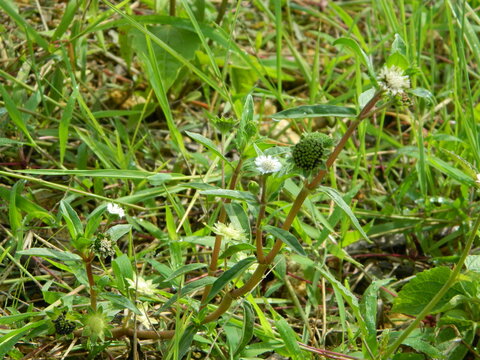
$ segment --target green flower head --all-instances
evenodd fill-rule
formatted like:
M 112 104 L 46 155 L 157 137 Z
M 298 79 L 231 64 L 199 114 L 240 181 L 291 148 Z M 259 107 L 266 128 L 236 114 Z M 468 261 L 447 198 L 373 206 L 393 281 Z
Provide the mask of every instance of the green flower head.
M 334 143 L 332 138 L 320 132 L 315 132 L 308 134 L 304 134 L 301 139 L 293 148 L 292 155 L 295 166 L 306 171 L 310 171 L 322 165 L 324 156 L 328 154 L 330 148 Z

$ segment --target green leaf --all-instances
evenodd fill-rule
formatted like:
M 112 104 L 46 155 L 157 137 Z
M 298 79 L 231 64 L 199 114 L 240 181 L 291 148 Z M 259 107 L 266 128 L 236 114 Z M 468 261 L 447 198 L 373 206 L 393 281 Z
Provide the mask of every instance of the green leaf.
M 396 52 L 392 54 L 386 59 L 386 66 L 389 67 L 396 66 L 402 69 L 403 70 L 407 69 L 409 67 L 409 63 L 406 57 L 403 55 L 397 52 Z
M 239 344 L 238 344 L 233 356 L 235 357 L 241 353 L 249 343 L 253 337 L 255 320 L 254 313 L 252 306 L 245 300 L 242 304 L 244 311 L 243 323 L 242 328 L 242 335 Z
M 294 359 L 303 359 L 302 352 L 297 342 L 296 338 L 296 334 L 295 332 L 284 318 L 280 318 L 275 321 L 276 326 L 279 333 L 290 356 Z
M 103 169 L 81 170 L 74 170 L 52 169 L 29 169 L 27 170 L 17 170 L 17 172 L 29 174 L 40 175 L 46 175 L 50 176 L 61 175 L 75 176 L 92 177 L 112 178 L 125 179 L 134 179 L 143 180 L 156 175 L 150 172 L 137 170 L 115 169 Z
M 450 268 L 446 267 L 437 267 L 426 271 L 419 273 L 403 287 L 394 301 L 392 312 L 402 313 L 415 316 L 419 314 L 443 286 L 450 276 L 451 272 Z M 447 292 L 431 311 L 431 315 L 440 312 L 444 306 L 448 304 L 449 300 L 458 295 L 468 295 L 465 290 L 472 286 L 471 283 L 464 281 L 457 281 Z
M 164 45 L 172 49 L 186 60 L 192 60 L 197 49 L 200 44 L 200 40 L 194 32 L 182 29 L 167 24 L 158 26 L 148 26 L 149 34 L 162 41 Z M 163 85 L 166 91 L 169 89 L 177 77 L 179 72 L 183 65 L 180 61 L 169 52 L 157 44 L 153 44 L 153 49 L 162 78 Z M 136 52 L 142 56 L 148 55 L 148 50 L 144 32 L 136 29 L 131 29 L 130 32 L 134 39 L 132 45 Z
M 334 289 L 336 294 L 340 294 L 343 299 L 347 302 L 350 308 L 357 320 L 359 326 L 365 338 L 368 336 L 368 330 L 361 312 L 358 300 L 356 296 L 344 285 L 339 281 L 327 270 L 315 264 L 314 263 L 315 268 L 319 271 L 321 275 L 325 277 L 330 283 Z M 339 308 L 344 308 L 343 302 L 338 304 Z
M 133 225 L 127 224 L 121 224 L 113 226 L 107 232 L 110 236 L 110 238 L 114 241 L 116 241 L 126 234 L 131 230 L 132 226 Z
M 385 285 L 391 281 L 390 279 L 384 279 L 382 280 L 374 280 L 369 286 L 363 295 L 360 304 L 360 309 L 364 317 L 365 323 L 368 330 L 368 335 L 366 339 L 365 339 L 371 350 L 375 353 L 378 347 L 377 334 L 377 319 L 378 297 L 378 292 L 380 288 Z
M 224 205 L 225 209 L 231 222 L 238 224 L 245 232 L 246 234 L 250 234 L 251 232 L 250 224 L 248 216 L 245 210 L 241 204 L 235 203 L 228 203 Z
M 17 207 L 16 202 L 17 196 L 23 189 L 24 183 L 21 179 L 14 184 L 10 193 L 8 211 L 9 220 L 11 228 L 17 240 L 20 240 L 22 232 L 22 217 L 20 212 Z M 23 248 L 21 241 L 17 242 L 17 249 Z
M 189 131 L 185 131 L 187 135 L 194 139 L 196 141 L 204 146 L 210 150 L 215 154 L 221 158 L 225 163 L 232 167 L 234 167 L 233 166 L 229 160 L 220 152 L 212 141 L 199 134 L 190 132 Z
M 61 261 L 82 261 L 81 257 L 75 254 L 68 252 L 64 251 L 60 251 L 52 249 L 42 248 L 32 248 L 25 250 L 17 251 L 17 254 L 22 255 L 31 256 L 35 256 L 51 258 Z
M 303 256 L 307 256 L 302 246 L 296 237 L 289 232 L 283 229 L 276 227 L 268 225 L 264 226 L 264 230 L 268 232 L 281 240 L 286 244 L 291 247 L 293 251 L 294 251 L 298 254 Z
M 480 272 L 480 255 L 468 255 L 465 261 L 465 265 L 467 269 L 467 270 L 475 272 Z
M 203 263 L 194 263 L 192 264 L 188 264 L 183 266 L 176 270 L 165 279 L 166 282 L 170 281 L 180 276 L 190 272 L 196 270 L 207 267 L 207 265 Z
M 213 284 L 216 280 L 218 279 L 214 277 L 209 276 L 196 280 L 186 285 L 164 304 L 159 311 L 163 311 L 169 307 L 180 298 L 187 295 L 192 292 L 209 285 Z
M 343 38 L 336 39 L 333 43 L 334 46 L 342 45 L 348 48 L 356 55 L 357 59 L 361 61 L 367 68 L 368 73 L 371 80 L 375 85 L 377 83 L 375 74 L 373 64 L 371 60 L 365 52 L 355 40 L 349 38 L 341 37 Z
M 237 144 L 240 151 L 246 147 L 249 142 L 253 137 L 248 135 L 248 130 L 250 126 L 253 122 L 254 116 L 254 110 L 253 97 L 249 93 L 245 100 L 245 101 L 239 125 L 239 130 L 237 134 Z
M 231 268 L 223 273 L 213 284 L 211 289 L 209 295 L 206 300 L 207 303 L 211 301 L 230 281 L 241 274 L 248 269 L 251 265 L 257 259 L 254 257 L 249 257 L 242 260 L 237 263 Z
M 76 12 L 81 2 L 81 1 L 77 0 L 73 0 L 68 2 L 60 23 L 56 28 L 54 33 L 52 36 L 51 41 L 53 42 L 61 38 L 63 34 L 67 31 L 68 27 L 71 25 Z
M 36 321 L 28 324 L 18 329 L 12 330 L 7 332 L 7 333 L 0 337 L 0 358 L 5 356 L 6 353 L 11 350 L 14 345 L 16 345 L 21 338 L 25 338 L 29 335 L 26 334 L 31 330 L 44 325 L 50 320 L 44 319 L 42 320 Z
M 20 129 L 34 146 L 36 146 L 35 142 L 31 136 L 23 119 L 16 105 L 2 84 L 0 82 L 0 93 L 2 97 L 9 115 L 14 124 Z
M 75 89 L 70 96 L 66 105 L 63 112 L 60 122 L 58 131 L 60 152 L 60 162 L 63 163 L 68 137 L 68 133 L 70 121 L 71 120 L 74 108 L 78 94 L 78 88 Z
M 122 254 L 122 255 L 116 258 L 112 262 L 112 268 L 115 274 L 116 281 L 117 287 L 120 291 L 125 291 L 127 286 L 126 279 L 133 279 L 133 269 L 130 260 L 126 254 Z
M 408 93 L 412 94 L 418 97 L 426 99 L 429 104 L 435 103 L 435 98 L 431 92 L 426 89 L 419 87 L 416 88 L 408 90 Z
M 107 300 L 108 300 L 113 304 L 117 306 L 117 308 L 124 309 L 126 309 L 125 308 L 130 310 L 138 315 L 143 315 L 140 311 L 134 304 L 131 300 L 122 295 L 111 293 L 102 293 L 99 295 Z
M 328 187 L 320 186 L 319 191 L 324 193 L 332 199 L 336 204 L 336 205 L 340 207 L 350 219 L 355 228 L 359 231 L 366 241 L 372 243 L 363 229 L 352 211 L 348 205 L 343 199 L 340 193 L 336 190 Z
M 15 323 L 22 320 L 30 318 L 36 316 L 42 316 L 44 315 L 38 312 L 26 312 L 28 313 L 14 314 L 16 315 L 4 316 L 0 317 L 0 325 L 7 325 Z
M 423 337 L 417 335 L 416 337 L 411 336 L 404 340 L 402 344 L 406 345 L 411 347 L 418 352 L 426 353 L 429 359 L 435 359 L 442 360 L 448 358 L 439 350 L 428 342 L 421 338 Z
M 148 177 L 148 181 L 149 181 L 151 185 L 156 186 L 160 186 L 164 184 L 169 181 L 174 180 L 174 179 L 170 173 L 160 173 Z
M 63 200 L 60 203 L 60 209 L 67 225 L 72 241 L 75 241 L 79 236 L 83 234 L 83 227 L 81 222 L 75 210 L 71 207 L 69 203 Z
M 353 118 L 357 116 L 357 113 L 355 109 L 341 106 L 331 105 L 305 105 L 281 111 L 277 113 L 270 116 L 275 119 L 284 119 L 288 118 L 292 119 L 301 118 L 310 118 L 331 116 L 338 117 L 344 117 Z
M 407 55 L 407 47 L 405 42 L 402 37 L 398 34 L 395 34 L 395 38 L 393 42 L 392 43 L 391 50 L 391 54 L 396 53 L 398 53 L 404 56 L 405 58 Z
M 87 216 L 87 223 L 85 227 L 85 229 L 84 236 L 88 239 L 96 232 L 101 222 L 103 213 L 105 212 L 107 205 L 103 204 L 99 206 Z
M 219 189 L 217 190 L 209 190 L 201 191 L 200 194 L 205 195 L 216 196 L 224 198 L 227 198 L 235 200 L 244 201 L 254 204 L 255 204 L 259 201 L 258 200 L 254 195 L 249 192 L 235 190 Z
M 177 360 L 182 360 L 184 356 L 189 350 L 193 340 L 194 336 L 198 330 L 196 326 L 192 324 L 187 327 L 183 333 L 178 346 L 178 356 Z

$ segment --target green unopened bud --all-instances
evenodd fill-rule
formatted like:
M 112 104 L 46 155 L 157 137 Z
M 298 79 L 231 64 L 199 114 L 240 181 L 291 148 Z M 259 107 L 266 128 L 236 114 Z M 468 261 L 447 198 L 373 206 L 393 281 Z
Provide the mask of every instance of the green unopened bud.
M 223 134 L 229 132 L 233 129 L 236 124 L 237 123 L 233 120 L 234 119 L 221 117 L 222 118 L 216 118 L 212 119 L 212 122 L 215 128 L 221 132 Z
M 302 135 L 301 140 L 293 147 L 292 154 L 294 163 L 297 167 L 307 171 L 310 171 L 322 165 L 324 156 L 328 153 L 329 149 L 333 144 L 333 140 L 328 136 L 322 133 L 315 132 L 310 134 Z
M 85 335 L 89 336 L 92 341 L 96 341 L 97 339 L 104 340 L 106 332 L 108 333 L 108 322 L 104 314 L 100 311 L 88 314 L 85 320 L 85 326 L 84 331 Z
M 260 191 L 260 187 L 258 183 L 254 181 L 250 181 L 248 184 L 248 190 L 254 195 L 258 195 Z

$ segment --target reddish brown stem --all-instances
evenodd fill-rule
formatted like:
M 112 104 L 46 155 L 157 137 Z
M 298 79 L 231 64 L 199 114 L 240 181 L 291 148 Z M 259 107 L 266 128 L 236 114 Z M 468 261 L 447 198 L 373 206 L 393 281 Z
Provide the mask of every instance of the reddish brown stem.
M 212 253 L 209 267 L 208 272 L 211 277 L 216 271 L 218 267 L 218 261 L 220 253 L 222 241 L 222 235 L 216 235 L 214 247 Z M 243 162 L 241 158 L 234 170 L 230 183 L 229 188 L 231 190 L 235 189 Z M 222 207 L 219 215 L 218 222 L 225 223 L 226 217 L 226 211 L 224 205 L 230 203 L 232 199 L 225 199 L 222 203 Z M 205 303 L 209 293 L 211 289 L 211 285 L 207 285 L 204 289 L 201 301 L 202 305 Z
M 94 311 L 96 311 L 97 307 L 97 305 L 96 292 L 94 288 L 95 284 L 93 274 L 92 267 L 92 263 L 94 256 L 95 255 L 91 254 L 86 258 L 84 258 L 85 265 L 87 276 L 89 282 L 90 298 L 91 306 Z
M 330 155 L 326 162 L 326 169 L 320 170 L 316 177 L 309 184 L 305 184 L 297 196 L 288 214 L 282 227 L 285 230 L 289 230 L 303 203 L 312 190 L 322 181 L 326 173 L 326 171 L 334 162 L 350 137 L 359 124 L 366 116 L 371 114 L 376 104 L 381 98 L 383 92 L 377 92 L 362 110 L 356 119 L 353 120 L 343 137 Z M 265 263 L 259 264 L 257 268 L 250 278 L 242 287 L 234 290 L 226 294 L 216 310 L 204 319 L 203 323 L 213 322 L 229 309 L 233 299 L 235 299 L 250 292 L 262 279 L 264 274 L 268 267 L 273 261 L 275 257 L 281 249 L 283 242 L 277 239 L 272 249 L 265 258 Z

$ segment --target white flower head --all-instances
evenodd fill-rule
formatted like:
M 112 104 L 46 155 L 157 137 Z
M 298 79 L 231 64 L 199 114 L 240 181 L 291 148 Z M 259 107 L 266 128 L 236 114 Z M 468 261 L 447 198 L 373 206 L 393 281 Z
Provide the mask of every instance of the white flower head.
M 138 293 L 148 296 L 155 294 L 156 288 L 157 287 L 153 284 L 153 280 L 146 280 L 142 277 L 135 274 L 134 273 L 133 280 L 128 278 L 126 279 L 129 284 L 130 284 L 129 288 L 134 289 L 136 289 Z
M 390 67 L 384 66 L 380 72 L 378 79 L 380 85 L 383 90 L 392 95 L 403 94 L 404 90 L 410 88 L 410 81 L 408 76 L 404 75 L 404 71 L 400 68 L 396 66 L 392 66 Z
M 108 203 L 107 206 L 107 210 L 110 214 L 117 215 L 121 218 L 125 216 L 125 212 L 119 205 L 112 203 Z
M 246 241 L 247 239 L 245 233 L 243 229 L 237 225 L 233 223 L 227 226 L 227 225 L 223 223 L 218 222 L 214 224 L 213 230 L 215 234 L 220 235 L 227 239 L 238 241 Z
M 480 185 L 480 173 L 476 175 L 476 181 L 475 182 Z
M 260 155 L 262 156 L 258 156 L 255 160 L 255 164 L 257 168 L 257 170 L 261 172 L 262 174 L 278 172 L 281 169 L 282 165 L 279 160 L 269 155 Z

